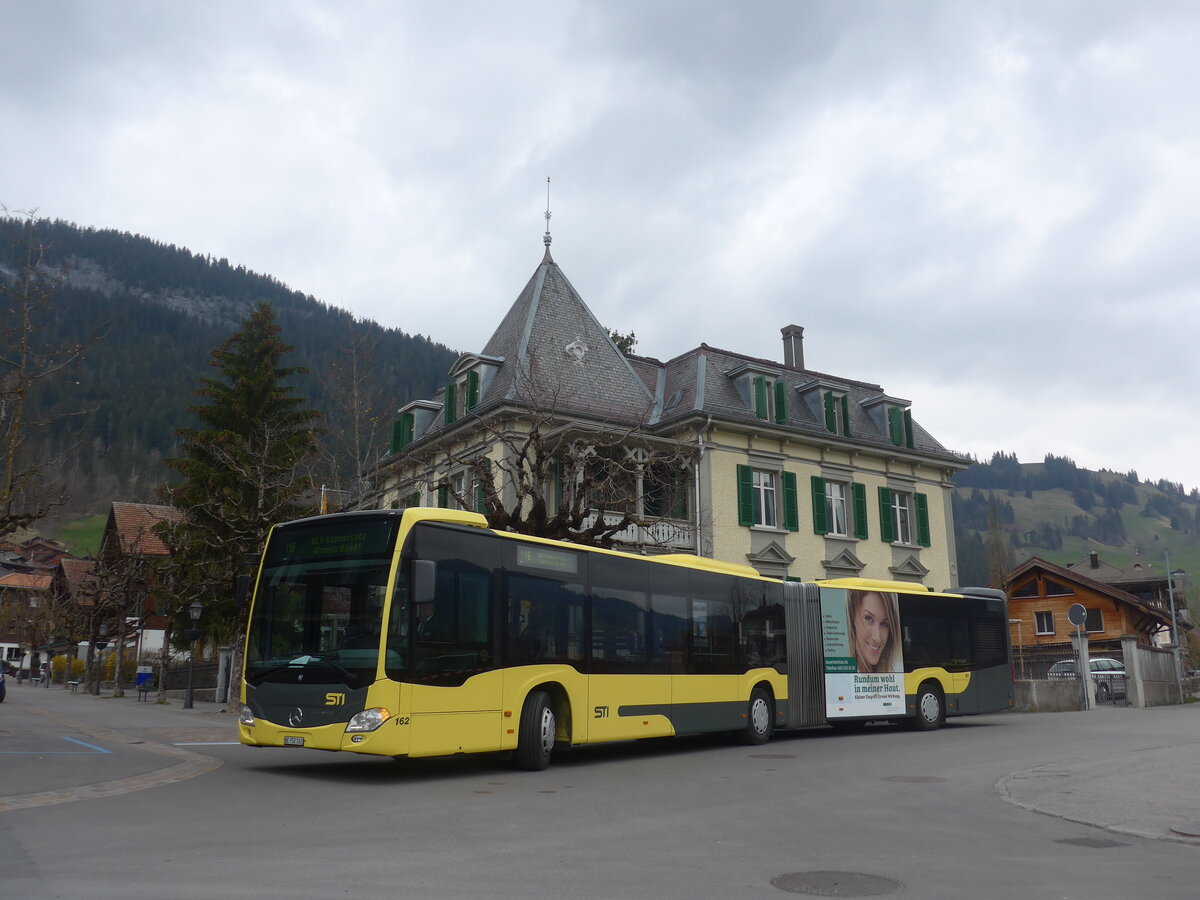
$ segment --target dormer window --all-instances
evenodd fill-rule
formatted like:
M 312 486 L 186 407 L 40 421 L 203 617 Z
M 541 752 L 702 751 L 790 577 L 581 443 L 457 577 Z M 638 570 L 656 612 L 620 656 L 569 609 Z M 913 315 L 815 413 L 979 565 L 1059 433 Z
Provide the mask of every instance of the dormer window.
M 423 434 L 435 417 L 439 409 L 438 404 L 428 401 L 414 401 L 400 410 L 397 418 L 392 422 L 390 438 L 389 453 L 395 454 L 400 452 Z
M 503 361 L 503 358 L 482 356 L 475 354 L 467 354 L 459 358 L 450 371 L 450 379 L 445 386 L 443 402 L 443 423 L 450 426 L 476 408 Z
M 778 424 L 786 424 L 788 420 L 787 385 L 780 373 L 747 365 L 728 373 L 733 380 L 739 394 L 749 409 L 757 418 Z
M 478 370 L 472 369 L 467 371 L 454 381 L 447 383 L 445 391 L 444 412 L 444 424 L 451 424 L 464 416 L 478 405 L 480 377 Z
M 851 432 L 850 402 L 846 387 L 823 379 L 817 379 L 800 387 L 800 392 L 814 417 L 823 422 L 827 430 L 832 434 L 849 437 Z
M 880 395 L 863 402 L 863 404 L 875 424 L 894 446 L 912 449 L 914 445 L 914 431 L 909 401 L 884 395 Z

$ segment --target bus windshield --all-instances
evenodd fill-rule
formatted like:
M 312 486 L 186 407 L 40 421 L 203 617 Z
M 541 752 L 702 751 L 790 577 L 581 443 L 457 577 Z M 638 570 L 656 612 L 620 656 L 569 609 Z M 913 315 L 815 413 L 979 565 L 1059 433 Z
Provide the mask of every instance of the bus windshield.
M 348 516 L 343 519 L 308 520 L 275 529 L 268 544 L 249 626 L 245 670 L 247 682 L 256 685 L 267 681 L 342 684 L 356 690 L 374 681 L 379 657 L 385 594 L 399 521 L 396 516 Z

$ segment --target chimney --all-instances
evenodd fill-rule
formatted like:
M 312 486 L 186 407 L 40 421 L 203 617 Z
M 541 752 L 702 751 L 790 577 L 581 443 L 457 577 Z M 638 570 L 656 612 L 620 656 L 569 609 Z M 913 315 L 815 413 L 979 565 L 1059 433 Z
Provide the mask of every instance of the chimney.
M 1091 551 L 1089 554 L 1090 567 L 1093 569 L 1098 569 L 1099 565 L 1098 552 L 1096 551 Z
M 804 369 L 803 344 L 803 337 L 804 327 L 792 324 L 781 329 L 784 347 L 784 364 L 789 367 L 800 369 Z

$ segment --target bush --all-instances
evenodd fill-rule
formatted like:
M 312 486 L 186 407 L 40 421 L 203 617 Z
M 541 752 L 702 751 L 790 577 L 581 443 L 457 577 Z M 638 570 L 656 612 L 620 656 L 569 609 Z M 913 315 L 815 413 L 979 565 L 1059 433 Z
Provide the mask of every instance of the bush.
M 85 660 L 75 657 L 69 657 L 64 654 L 56 656 L 51 659 L 51 681 L 64 684 L 68 681 L 82 681 L 86 666 Z M 64 677 L 64 674 L 69 671 L 69 677 Z

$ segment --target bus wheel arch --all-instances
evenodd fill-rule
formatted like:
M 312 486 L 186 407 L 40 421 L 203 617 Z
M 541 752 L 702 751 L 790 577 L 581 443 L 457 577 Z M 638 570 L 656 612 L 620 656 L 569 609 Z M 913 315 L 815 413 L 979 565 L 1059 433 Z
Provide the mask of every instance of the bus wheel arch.
M 945 695 L 941 685 L 935 680 L 931 679 L 921 683 L 916 692 L 915 714 L 911 721 L 913 729 L 924 731 L 936 730 L 944 724 L 946 719 L 946 708 Z
M 774 731 L 775 707 L 775 699 L 768 683 L 759 683 L 752 688 L 747 705 L 746 727 L 738 734 L 743 743 L 750 745 L 761 745 L 769 741 Z

